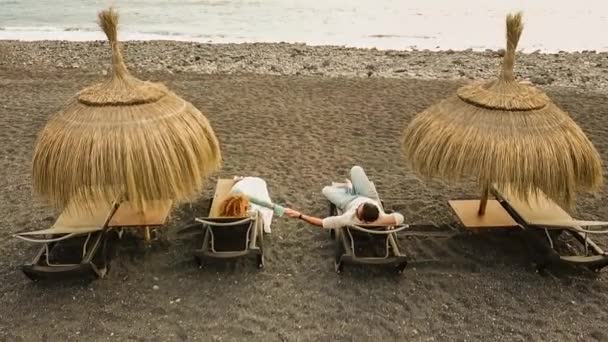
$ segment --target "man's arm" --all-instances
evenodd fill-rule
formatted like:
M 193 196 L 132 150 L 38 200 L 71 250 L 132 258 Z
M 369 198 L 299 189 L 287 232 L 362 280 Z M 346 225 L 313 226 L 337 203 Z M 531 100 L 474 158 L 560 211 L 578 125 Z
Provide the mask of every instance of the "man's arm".
M 300 214 L 299 219 L 300 219 L 312 225 L 323 227 L 323 220 L 320 218 L 315 217 L 302 214 Z
M 404 218 L 402 214 L 398 213 L 392 213 L 385 216 L 380 220 L 379 220 L 378 224 L 383 225 L 400 225 L 404 223 Z
M 323 227 L 323 220 L 319 218 L 307 215 L 305 215 L 293 209 L 289 208 L 285 208 L 285 214 L 290 217 L 299 219 L 303 220 L 308 223 L 316 226 Z

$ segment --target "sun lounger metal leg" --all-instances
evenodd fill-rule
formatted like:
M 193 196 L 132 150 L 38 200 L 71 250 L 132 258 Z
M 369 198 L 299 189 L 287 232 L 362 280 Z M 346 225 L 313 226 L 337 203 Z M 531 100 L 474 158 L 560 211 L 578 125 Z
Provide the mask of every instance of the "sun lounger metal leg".
M 583 233 L 569 230 L 566 231 L 575 238 L 582 244 L 586 245 L 587 247 L 592 249 L 595 253 L 600 255 L 604 255 L 607 253 Z
M 334 268 L 336 273 L 339 274 L 343 272 L 344 262 L 343 264 L 342 256 L 338 257 L 337 257 L 335 262 L 334 264 Z
M 337 213 L 337 209 L 335 205 L 333 203 L 329 202 L 329 215 L 327 216 L 335 216 Z M 337 239 L 336 238 L 336 232 L 334 229 L 330 229 L 329 231 L 330 237 L 333 240 Z
M 401 254 L 398 244 L 396 234 L 391 234 L 388 238 L 391 247 L 393 252 L 394 257 L 399 258 L 397 259 L 402 261 L 398 263 L 397 262 L 396 268 L 399 274 L 403 273 L 408 264 L 407 260 L 405 256 Z
M 35 256 L 31 263 L 23 265 L 21 268 L 24 274 L 29 278 L 35 281 L 47 278 L 52 278 L 87 275 L 94 279 L 102 278 L 106 275 L 109 268 L 109 260 L 107 254 L 108 248 L 107 233 L 103 231 L 100 231 L 90 234 L 86 237 L 82 247 L 80 262 L 75 264 L 56 264 L 50 261 L 50 254 L 59 242 L 50 242 L 43 245 Z
M 201 249 L 196 250 L 194 254 L 194 259 L 199 268 L 203 267 L 204 264 L 203 259 L 204 251 L 208 248 L 210 241 L 211 235 L 211 231 L 205 226 L 207 225 L 202 225 L 203 233 L 203 241 Z
M 253 230 L 257 232 L 257 247 L 260 253 L 256 255 L 257 266 L 259 270 L 265 268 L 265 261 L 263 243 L 263 234 L 264 236 L 263 227 L 263 222 L 262 218 L 258 216 L 258 220 L 257 220 L 255 229 Z
M 339 229 L 335 231 L 335 240 L 336 245 L 334 265 L 334 269 L 336 273 L 340 274 L 343 270 L 344 265 L 343 258 L 346 253 L 346 244 L 343 240 L 343 232 Z

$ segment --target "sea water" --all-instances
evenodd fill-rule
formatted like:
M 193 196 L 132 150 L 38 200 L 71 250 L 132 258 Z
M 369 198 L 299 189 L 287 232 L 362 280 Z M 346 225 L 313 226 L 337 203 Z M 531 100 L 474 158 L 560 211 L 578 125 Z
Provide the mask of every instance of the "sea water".
M 608 0 L 338 0 L 81 0 L 0 0 L 0 39 L 29 40 L 69 40 L 76 41 L 106 39 L 96 25 L 96 13 L 112 4 L 120 11 L 120 40 L 145 40 L 160 39 L 218 43 L 267 42 L 306 43 L 312 45 L 336 45 L 385 49 L 402 49 L 461 50 L 470 48 L 476 50 L 505 48 L 505 15 L 512 11 L 523 10 L 525 29 L 519 46 L 525 51 L 578 51 L 585 50 L 608 51 Z

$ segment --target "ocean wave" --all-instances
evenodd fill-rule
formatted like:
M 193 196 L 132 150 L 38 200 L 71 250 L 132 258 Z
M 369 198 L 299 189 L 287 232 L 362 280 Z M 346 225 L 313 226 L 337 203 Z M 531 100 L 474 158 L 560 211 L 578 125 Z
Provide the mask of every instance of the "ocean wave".
M 374 34 L 367 37 L 372 38 L 400 38 L 421 39 L 432 39 L 437 38 L 433 36 L 417 35 L 406 35 L 386 34 Z
M 68 32 L 94 32 L 99 30 L 100 29 L 96 28 L 78 27 L 66 27 L 68 28 L 64 28 L 63 31 Z
M 28 32 L 95 32 L 100 30 L 96 27 L 68 27 L 46 26 L 0 26 L 0 31 Z
M 184 32 L 160 29 L 148 26 L 148 30 L 141 30 L 125 28 L 120 34 L 120 40 L 125 41 L 160 41 L 164 40 L 205 43 L 254 43 L 258 42 L 277 43 L 281 42 L 294 43 L 304 43 L 312 45 L 337 45 L 362 48 L 376 48 L 380 50 L 399 50 L 418 49 L 441 50 L 459 50 L 472 49 L 476 51 L 482 51 L 486 49 L 496 50 L 504 47 L 504 42 L 496 39 L 473 43 L 439 35 L 366 34 L 358 35 L 343 35 L 338 37 L 334 35 L 317 35 L 306 38 L 301 36 L 285 37 L 273 37 L 251 34 L 244 35 L 240 32 L 227 33 L 223 32 L 209 33 Z M 79 27 L 73 26 L 63 27 L 41 26 L 5 26 L 0 28 L 0 40 L 37 41 L 106 41 L 105 35 L 96 27 Z M 539 50 L 544 52 L 596 50 L 608 52 L 608 48 L 604 42 L 586 45 L 571 44 L 567 45 L 559 40 L 559 45 L 554 42 L 543 43 L 533 42 L 521 47 L 520 51 L 529 52 Z
M 50 32 L 63 31 L 63 29 L 59 27 L 47 26 L 5 26 L 0 28 L 3 31 L 13 31 L 17 32 L 26 31 L 31 31 Z

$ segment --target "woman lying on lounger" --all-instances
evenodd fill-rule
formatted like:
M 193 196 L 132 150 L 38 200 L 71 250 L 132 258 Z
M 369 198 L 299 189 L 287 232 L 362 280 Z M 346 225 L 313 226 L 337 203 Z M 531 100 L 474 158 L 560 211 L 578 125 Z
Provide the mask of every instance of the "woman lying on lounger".
M 234 183 L 227 198 L 221 203 L 219 215 L 226 217 L 233 217 L 246 216 L 252 212 L 258 211 L 263 219 L 264 233 L 271 233 L 270 225 L 274 214 L 276 214 L 280 217 L 284 215 L 285 208 L 272 202 L 270 198 L 266 182 L 262 179 L 258 177 L 234 177 Z

